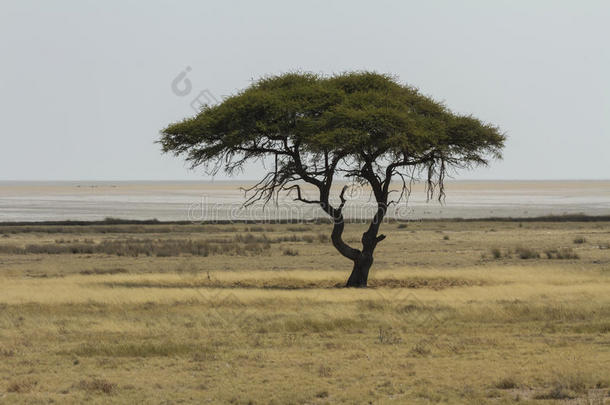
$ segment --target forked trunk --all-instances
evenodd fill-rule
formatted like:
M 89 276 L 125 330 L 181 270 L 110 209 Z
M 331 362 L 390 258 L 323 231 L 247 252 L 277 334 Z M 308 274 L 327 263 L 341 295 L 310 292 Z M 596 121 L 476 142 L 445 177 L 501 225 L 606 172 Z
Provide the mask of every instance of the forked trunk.
M 353 259 L 354 265 L 352 272 L 347 282 L 346 287 L 366 288 L 367 286 L 369 271 L 373 263 L 373 253 L 376 247 L 377 243 L 386 237 L 383 235 L 377 236 L 377 232 L 379 227 L 374 221 L 367 231 L 363 234 L 362 239 L 363 250 Z
M 334 220 L 334 225 L 331 237 L 332 242 L 337 251 L 354 263 L 352 272 L 345 287 L 366 288 L 367 286 L 369 271 L 373 263 L 373 253 L 378 243 L 384 239 L 385 235 L 378 235 L 379 226 L 385 214 L 387 206 L 385 202 L 378 203 L 378 209 L 367 231 L 362 234 L 362 251 L 357 249 L 353 248 L 343 241 L 342 236 L 344 228 L 344 218 L 342 214 L 342 209 L 345 202 L 343 195 L 347 187 L 346 185 L 342 191 L 340 197 L 342 202 L 338 209 L 332 208 L 329 204 L 325 203 L 321 204 L 323 209 L 325 209 Z

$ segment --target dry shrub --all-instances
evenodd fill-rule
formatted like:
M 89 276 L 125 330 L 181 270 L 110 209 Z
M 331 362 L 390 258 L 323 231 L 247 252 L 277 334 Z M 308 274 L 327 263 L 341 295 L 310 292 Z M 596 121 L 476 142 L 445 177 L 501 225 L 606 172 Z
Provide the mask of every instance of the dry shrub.
M 332 375 L 332 369 L 329 367 L 322 365 L 320 365 L 318 371 L 318 375 L 321 377 L 331 377 Z
M 540 393 L 534 396 L 534 399 L 543 400 L 561 400 L 570 399 L 574 398 L 573 394 L 560 385 L 557 385 L 549 391 L 544 393 Z
M 515 254 L 521 259 L 527 260 L 528 259 L 536 259 L 540 257 L 540 254 L 536 251 L 532 249 L 525 247 L 520 246 L 520 247 L 515 248 Z
M 432 351 L 431 352 L 430 345 L 432 343 L 424 339 L 415 344 L 411 350 L 410 349 L 410 354 L 413 356 L 418 357 L 422 357 L 430 355 Z
M 79 274 L 84 275 L 106 275 L 121 274 L 128 273 L 128 270 L 123 268 L 98 269 L 97 268 L 95 269 L 88 269 L 80 271 Z
M 291 232 L 304 232 L 309 231 L 309 228 L 307 227 L 302 226 L 300 227 L 288 227 L 287 230 Z
M 518 388 L 520 384 L 517 381 L 514 377 L 510 376 L 509 377 L 505 377 L 496 382 L 494 386 L 499 389 L 513 389 Z
M 237 235 L 233 240 L 229 239 L 195 240 L 187 239 L 135 239 L 105 240 L 97 244 L 83 243 L 37 244 L 29 244 L 23 248 L 15 245 L 0 245 L 0 253 L 11 254 L 103 254 L 120 256 L 137 257 L 141 255 L 146 256 L 167 257 L 178 256 L 182 254 L 197 256 L 205 256 L 226 254 L 230 255 L 258 255 L 270 248 L 270 241 L 265 237 L 256 237 L 251 234 Z
M 495 247 L 490 250 L 490 252 L 491 254 L 494 259 L 499 259 L 502 257 L 502 253 L 500 249 L 496 247 Z
M 111 394 L 117 389 L 117 384 L 108 381 L 104 379 L 95 378 L 90 380 L 82 380 L 78 383 L 77 387 L 88 392 L 94 393 L 94 392 L 107 394 Z
M 378 334 L 378 343 L 388 345 L 393 345 L 401 343 L 402 339 L 398 333 L 391 328 L 387 328 L 379 327 Z
M 26 379 L 11 382 L 7 388 L 7 392 L 16 393 L 25 393 L 29 392 L 37 385 L 37 381 L 30 379 L 26 378 Z
M 299 255 L 299 251 L 294 249 L 288 248 L 287 248 L 283 250 L 282 254 L 286 256 L 297 256 Z
M 579 258 L 578 254 L 574 252 L 571 248 L 563 248 L 559 249 L 549 249 L 545 251 L 545 255 L 546 254 L 548 259 L 557 259 L 561 260 L 574 259 L 579 259 Z

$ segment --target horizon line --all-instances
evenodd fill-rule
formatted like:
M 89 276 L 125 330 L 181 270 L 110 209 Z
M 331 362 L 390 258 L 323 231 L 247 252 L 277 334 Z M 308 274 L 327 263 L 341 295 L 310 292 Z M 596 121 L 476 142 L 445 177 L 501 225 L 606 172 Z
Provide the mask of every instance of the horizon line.
M 219 182 L 257 182 L 261 180 L 256 178 L 237 179 L 233 178 L 223 179 L 215 179 L 210 179 L 0 179 L 0 183 L 5 182 L 16 183 L 37 182 L 41 183 L 48 182 L 114 182 L 131 183 L 144 182 L 204 182 L 208 183 Z M 507 179 L 489 178 L 479 179 L 466 178 L 462 179 L 447 179 L 446 182 L 474 181 L 487 182 L 515 182 L 519 181 L 524 182 L 534 182 L 547 181 L 551 182 L 570 181 L 610 181 L 610 178 L 558 178 L 554 179 L 544 178 L 527 179 L 519 178 Z M 338 181 L 345 181 L 349 179 L 335 179 Z M 418 182 L 425 182 L 425 180 L 419 180 Z

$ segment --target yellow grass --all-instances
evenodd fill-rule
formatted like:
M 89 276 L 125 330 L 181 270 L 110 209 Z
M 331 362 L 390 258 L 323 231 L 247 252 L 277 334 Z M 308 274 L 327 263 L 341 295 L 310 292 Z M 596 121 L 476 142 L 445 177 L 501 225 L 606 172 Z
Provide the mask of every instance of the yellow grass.
M 370 283 L 379 287 L 362 290 L 336 288 L 346 280 L 350 264 L 336 255 L 331 246 L 320 241 L 276 242 L 263 252 L 240 255 L 137 257 L 95 254 L 0 254 L 0 403 L 166 403 L 305 404 L 368 403 L 424 404 L 529 403 L 602 404 L 610 400 L 610 251 L 604 247 L 610 240 L 610 223 L 536 223 L 448 222 L 409 223 L 406 228 L 391 223 L 383 226 L 388 238 L 379 247 Z M 159 232 L 154 224 L 143 234 L 140 224 L 137 233 L 97 233 L 78 228 L 57 234 L 12 232 L 0 240 L 1 245 L 55 244 L 58 239 L 94 241 L 151 238 L 163 240 L 217 238 L 223 226 L 208 226 L 206 233 L 195 227 Z M 271 225 L 252 232 L 278 238 L 294 233 L 315 235 L 329 232 L 329 225 L 300 225 L 301 231 L 288 230 L 296 225 Z M 579 259 L 546 259 L 545 249 L 571 248 Z M 539 259 L 521 259 L 512 252 L 520 245 L 541 254 Z M 348 225 L 347 239 L 357 239 L 364 226 Z M 282 251 L 288 248 L 298 251 L 298 256 L 285 256 Z M 494 259 L 491 250 L 502 249 L 502 257 Z M 231 225 L 244 234 L 246 225 Z M 579 237 L 585 238 L 585 243 L 573 243 Z

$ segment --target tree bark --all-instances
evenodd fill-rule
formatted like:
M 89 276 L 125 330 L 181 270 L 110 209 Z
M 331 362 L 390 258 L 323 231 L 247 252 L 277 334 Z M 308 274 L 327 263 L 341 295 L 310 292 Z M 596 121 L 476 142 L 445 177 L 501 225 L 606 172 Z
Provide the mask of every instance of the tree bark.
M 368 275 L 373 262 L 373 258 L 372 254 L 362 252 L 359 256 L 354 262 L 353 269 L 349 278 L 345 287 L 365 288 L 367 287 Z
M 359 251 L 357 256 L 353 260 L 355 264 L 346 284 L 346 287 L 366 288 L 367 286 L 369 271 L 373 263 L 373 254 L 377 244 L 385 238 L 385 235 L 377 235 L 382 220 L 385 214 L 386 210 L 385 204 L 378 204 L 378 210 L 371 223 L 368 229 L 362 236 L 362 244 L 363 248 L 361 252 Z
M 352 271 L 345 287 L 367 288 L 369 271 L 373 263 L 373 253 L 378 243 L 384 239 L 385 235 L 378 235 L 380 225 L 386 213 L 387 207 L 387 195 L 384 196 L 380 190 L 377 194 L 377 198 L 383 198 L 380 202 L 378 199 L 378 209 L 367 230 L 362 236 L 362 250 L 353 248 L 343 241 L 342 236 L 345 224 L 342 210 L 346 201 L 344 195 L 347 186 L 344 186 L 340 195 L 341 203 L 338 208 L 333 208 L 328 202 L 328 190 L 321 191 L 320 205 L 322 209 L 328 213 L 333 219 L 334 224 L 331 236 L 331 240 L 337 251 L 354 263 Z

